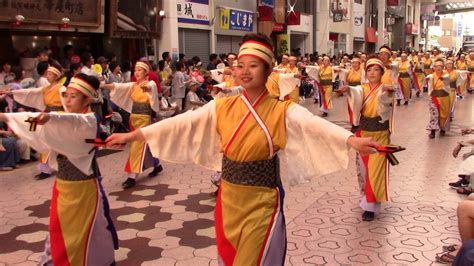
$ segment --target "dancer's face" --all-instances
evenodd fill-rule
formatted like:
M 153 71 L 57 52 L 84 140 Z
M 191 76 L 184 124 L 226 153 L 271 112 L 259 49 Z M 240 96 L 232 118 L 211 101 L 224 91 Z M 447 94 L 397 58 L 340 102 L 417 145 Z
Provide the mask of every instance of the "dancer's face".
M 376 65 L 372 65 L 368 67 L 366 71 L 367 79 L 368 79 L 370 83 L 379 83 L 381 80 L 382 74 L 382 70 L 380 66 Z
M 271 72 L 270 68 L 265 66 L 267 65 L 257 58 L 250 56 L 243 56 L 239 57 L 237 66 L 234 69 L 234 73 L 237 83 L 244 87 L 245 89 L 250 90 L 256 90 L 260 89 L 265 86 L 267 79 Z
M 146 78 L 147 74 L 147 73 L 143 68 L 139 67 L 135 67 L 134 74 L 137 80 L 144 80 Z
M 57 81 L 58 77 L 56 76 L 57 75 L 49 71 L 47 71 L 46 74 L 46 78 L 49 83 L 53 83 L 53 82 Z
M 67 89 L 62 95 L 64 99 L 64 101 L 65 109 L 70 113 L 83 113 L 88 109 L 90 102 L 89 98 L 77 90 L 72 88 L 67 88 Z

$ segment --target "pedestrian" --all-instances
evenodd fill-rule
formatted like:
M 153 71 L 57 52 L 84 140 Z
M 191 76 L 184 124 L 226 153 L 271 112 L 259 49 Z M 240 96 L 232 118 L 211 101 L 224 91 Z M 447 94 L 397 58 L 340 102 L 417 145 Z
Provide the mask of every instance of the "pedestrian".
M 145 141 L 149 144 L 153 153 L 174 162 L 188 163 L 193 162 L 217 170 L 222 170 L 222 177 L 216 207 L 215 216 L 218 259 L 222 265 L 281 265 L 285 264 L 286 246 L 286 232 L 283 211 L 284 190 L 279 175 L 279 160 L 276 152 L 285 150 L 288 160 L 288 176 L 291 184 L 307 182 L 307 178 L 329 173 L 347 166 L 349 146 L 368 153 L 377 143 L 368 138 L 359 138 L 352 136 L 350 132 L 312 114 L 305 108 L 290 101 L 281 101 L 269 95 L 265 86 L 268 77 L 272 71 L 273 54 L 270 40 L 266 36 L 259 34 L 249 34 L 243 37 L 238 57 L 238 64 L 235 70 L 235 78 L 245 90 L 242 95 L 227 97 L 210 103 L 192 112 L 188 112 L 127 134 L 115 134 L 108 138 L 108 145 L 112 146 L 133 141 Z M 317 168 L 312 162 L 319 161 Z

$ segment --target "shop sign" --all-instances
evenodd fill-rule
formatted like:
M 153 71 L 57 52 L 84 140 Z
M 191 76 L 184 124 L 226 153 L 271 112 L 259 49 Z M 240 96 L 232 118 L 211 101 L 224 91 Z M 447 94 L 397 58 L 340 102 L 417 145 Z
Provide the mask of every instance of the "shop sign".
M 222 29 L 231 30 L 246 31 L 250 32 L 253 31 L 254 19 L 254 13 L 250 11 L 233 9 L 227 8 L 221 8 L 220 13 L 220 28 Z
M 428 14 L 424 14 L 421 16 L 421 20 L 432 21 L 433 21 L 435 16 Z
M 365 30 L 364 13 L 365 13 L 364 6 L 359 4 L 354 3 L 353 8 L 354 6 L 353 21 L 353 35 L 354 39 L 356 39 L 364 41 Z
M 458 22 L 457 23 L 457 37 L 458 37 L 462 36 L 463 26 L 462 22 L 460 21 Z
M 283 32 L 284 30 L 284 24 L 282 23 L 274 23 L 273 26 L 273 31 L 276 32 Z
M 144 0 L 126 1 L 112 0 L 110 3 L 110 21 L 109 32 L 110 36 L 120 38 L 133 38 L 137 39 L 158 38 L 160 35 L 160 29 L 159 24 L 160 20 L 158 14 L 154 11 L 159 7 L 159 0 Z
M 333 12 L 333 22 L 342 22 L 343 20 L 343 16 L 342 12 L 335 12 L 337 11 Z
M 387 0 L 387 6 L 398 6 L 399 4 L 399 0 Z
M 209 0 L 177 0 L 177 10 L 178 22 L 183 23 L 209 25 Z
M 101 1 L 97 0 L 46 0 L 42 1 L 36 0 L 0 0 L 0 21 L 10 21 L 14 20 L 15 15 L 21 15 L 26 19 L 22 22 L 26 24 L 31 23 L 64 24 L 63 18 L 69 18 L 68 25 L 73 26 L 100 27 L 102 23 L 101 18 L 103 11 L 101 5 Z
M 349 0 L 330 0 L 330 12 L 329 14 L 332 19 L 333 17 L 333 22 L 341 22 L 344 20 L 348 20 L 350 15 L 349 9 L 350 3 L 349 5 Z
M 275 7 L 275 1 L 273 0 L 260 0 L 260 4 L 258 5 L 263 6 L 265 6 L 273 8 Z

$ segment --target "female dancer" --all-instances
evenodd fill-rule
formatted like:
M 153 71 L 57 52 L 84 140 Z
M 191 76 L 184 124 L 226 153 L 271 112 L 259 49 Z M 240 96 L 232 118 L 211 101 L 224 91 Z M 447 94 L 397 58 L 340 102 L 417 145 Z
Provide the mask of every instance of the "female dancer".
M 447 130 L 449 130 L 450 120 L 449 122 L 450 106 L 450 76 L 444 73 L 444 61 L 441 59 L 437 59 L 434 64 L 434 73 L 426 77 L 427 81 L 428 88 L 428 92 L 431 97 L 430 106 L 430 122 L 427 128 L 430 132 L 429 138 L 435 138 L 436 131 L 440 130 L 440 135 L 444 136 Z
M 135 70 L 134 74 L 137 80 L 136 82 L 124 83 L 113 83 L 102 86 L 102 88 L 111 90 L 110 96 L 112 102 L 130 114 L 130 129 L 135 130 L 151 124 L 151 121 L 153 112 L 159 112 L 160 104 L 156 83 L 148 80 L 148 73 L 151 69 L 147 63 L 139 61 L 135 66 Z M 154 167 L 153 171 L 149 173 L 148 177 L 153 177 L 163 170 L 162 166 L 157 158 L 153 158 L 146 143 L 142 141 L 136 141 L 130 146 L 129 156 L 124 170 L 129 174 L 127 178 L 122 184 L 123 188 L 126 189 L 136 186 L 136 177 L 145 170 L 150 167 Z
M 306 182 L 307 178 L 328 173 L 347 166 L 348 160 L 348 148 L 352 147 L 363 152 L 369 152 L 378 144 L 369 138 L 359 138 L 352 136 L 350 132 L 312 114 L 305 108 L 290 101 L 281 101 L 269 95 L 265 85 L 268 77 L 272 71 L 272 62 L 273 54 L 270 40 L 265 35 L 249 34 L 243 38 L 238 57 L 238 64 L 234 71 L 236 80 L 245 90 L 242 94 L 213 101 L 197 110 L 167 119 L 133 132 L 124 134 L 113 134 L 107 141 L 110 146 L 135 141 L 147 141 L 153 154 L 167 160 L 186 163 L 192 162 L 218 170 L 222 169 L 222 177 L 215 211 L 216 233 L 219 261 L 224 265 L 283 265 L 285 261 L 286 247 L 286 234 L 283 207 L 284 190 L 279 175 L 278 151 L 286 152 L 288 163 L 288 177 L 291 185 Z M 318 161 L 318 166 L 312 163 Z
M 94 144 L 85 144 L 86 139 L 95 139 L 98 135 L 97 117 L 91 112 L 90 107 L 91 100 L 96 99 L 100 81 L 95 77 L 79 74 L 72 79 L 62 97 L 66 113 L 12 113 L 0 114 L 0 120 L 7 122 L 11 129 L 21 138 L 38 151 L 49 152 L 50 158 L 50 165 L 57 169 L 56 179 L 53 188 L 50 212 L 49 231 L 50 251 L 47 247 L 46 253 L 51 255 L 53 265 L 110 265 L 114 263 L 114 249 L 118 249 L 117 236 L 112 221 L 109 215 L 109 205 L 101 184 L 101 178 L 95 157 Z M 31 127 L 25 120 L 38 125 L 35 131 L 30 131 Z
M 7 91 L 13 95 L 15 101 L 25 106 L 33 108 L 39 111 L 43 111 L 47 112 L 54 111 L 64 111 L 59 94 L 66 89 L 60 81 L 63 75 L 60 64 L 53 61 L 47 69 L 46 72 L 46 79 L 50 84 L 47 86 L 39 88 L 34 88 L 18 90 L 9 90 Z M 50 177 L 53 171 L 48 164 L 48 154 L 42 153 L 41 152 L 37 169 L 41 172 L 34 177 L 38 180 L 41 180 Z
M 342 86 L 340 92 L 348 92 L 348 97 L 359 112 L 360 127 L 355 136 L 372 138 L 380 144 L 385 145 L 390 144 L 390 125 L 392 114 L 394 90 L 393 86 L 386 85 L 382 84 L 382 76 L 384 72 L 384 63 L 379 59 L 375 57 L 368 60 L 366 64 L 366 76 L 369 83 L 358 86 Z M 382 203 L 388 201 L 388 164 L 385 155 L 378 154 L 363 155 L 359 154 L 357 157 L 358 173 L 361 190 L 364 196 L 361 201 L 360 205 L 364 212 L 361 218 L 365 221 L 372 221 L 377 213 L 380 209 Z

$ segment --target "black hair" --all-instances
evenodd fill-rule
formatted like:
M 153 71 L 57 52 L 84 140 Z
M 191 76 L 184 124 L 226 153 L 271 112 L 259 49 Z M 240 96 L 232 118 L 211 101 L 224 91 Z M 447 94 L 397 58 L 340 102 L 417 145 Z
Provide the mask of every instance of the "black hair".
M 112 61 L 111 63 L 110 61 L 109 68 L 112 73 L 116 67 L 120 65 L 116 62 Z
M 86 52 L 82 54 L 81 59 L 81 61 L 85 66 L 86 64 L 90 59 L 91 56 L 92 58 L 92 54 L 88 52 Z
M 167 58 L 168 58 L 170 53 L 168 52 L 163 52 L 162 54 L 162 58 L 163 60 L 167 60 Z
M 386 45 L 382 45 L 379 49 L 379 51 L 383 48 L 385 48 L 391 51 L 392 51 L 390 47 Z
M 218 58 L 218 55 L 214 53 L 213 53 L 209 55 L 209 61 L 212 61 Z
M 159 62 L 158 60 L 158 67 L 159 71 L 164 71 L 165 63 L 165 61 L 164 60 L 160 60 Z
M 44 75 L 44 74 L 48 68 L 49 67 L 49 63 L 45 61 L 40 61 L 42 62 L 38 62 L 37 69 L 37 71 L 40 76 Z
M 121 68 L 122 72 L 132 71 L 131 70 L 131 63 L 129 61 L 125 61 L 121 64 Z
M 15 65 L 11 67 L 11 72 L 15 75 L 15 79 L 13 80 L 18 81 L 19 81 L 23 78 L 22 75 L 23 69 L 22 67 L 18 65 Z

